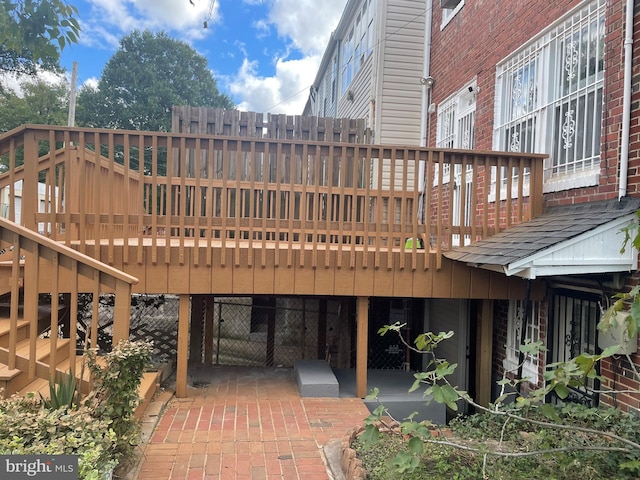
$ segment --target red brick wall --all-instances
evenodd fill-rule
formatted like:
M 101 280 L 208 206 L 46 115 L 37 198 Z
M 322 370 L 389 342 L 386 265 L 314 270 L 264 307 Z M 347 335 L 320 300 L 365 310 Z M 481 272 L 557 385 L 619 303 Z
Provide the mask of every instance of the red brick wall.
M 442 11 L 438 2 L 434 0 L 432 45 L 430 72 L 436 81 L 432 93 L 432 100 L 436 105 L 458 91 L 475 77 L 481 92 L 477 95 L 475 136 L 476 150 L 492 150 L 496 65 L 505 58 L 560 18 L 568 11 L 585 3 L 577 0 L 534 2 L 523 0 L 509 0 L 507 9 L 504 2 L 468 1 L 444 29 L 440 30 Z M 545 194 L 545 206 L 616 198 L 618 194 L 618 161 L 620 150 L 623 81 L 625 1 L 608 2 L 606 15 L 604 111 L 602 129 L 600 182 L 598 186 Z M 634 79 L 629 170 L 628 195 L 640 195 L 640 5 L 636 5 L 635 43 L 633 73 Z M 430 145 L 435 145 L 437 114 L 433 113 L 428 120 L 432 123 Z

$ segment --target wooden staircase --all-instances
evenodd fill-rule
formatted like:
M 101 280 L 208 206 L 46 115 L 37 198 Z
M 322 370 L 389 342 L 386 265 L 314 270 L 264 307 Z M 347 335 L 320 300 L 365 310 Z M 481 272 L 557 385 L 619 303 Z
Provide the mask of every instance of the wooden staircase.
M 70 357 L 70 338 L 57 338 L 56 343 L 55 354 L 52 355 L 51 338 L 37 338 L 35 342 L 36 361 L 40 364 L 50 365 L 51 357 L 55 358 L 54 374 L 65 374 L 69 372 L 72 363 L 75 362 L 75 370 L 77 379 L 82 374 L 83 380 L 80 384 L 84 393 L 88 392 L 90 388 L 90 373 L 88 367 L 83 364 L 83 356 L 78 355 L 73 362 Z M 0 363 L 0 398 L 7 398 L 15 394 L 22 396 L 32 393 L 48 398 L 50 385 L 49 379 L 29 376 L 29 373 L 18 368 L 9 368 L 7 364 Z M 23 364 L 29 362 L 31 345 L 31 323 L 21 316 L 18 320 L 15 353 L 21 359 Z M 154 371 L 144 373 L 139 390 L 139 394 L 142 400 L 136 412 L 138 416 L 142 415 L 148 404 L 156 392 L 160 381 L 160 373 Z M 7 306 L 0 303 L 0 352 L 7 356 L 10 342 L 10 319 Z M 35 333 L 36 337 L 40 337 L 50 323 L 51 315 L 51 309 L 47 306 L 41 306 L 38 310 L 38 328 Z
M 34 392 L 49 397 L 49 379 L 74 371 L 83 393 L 88 393 L 91 387 L 89 368 L 83 365 L 83 354 L 77 351 L 78 324 L 75 320 L 80 292 L 91 293 L 94 299 L 105 293 L 113 294 L 115 298 L 113 333 L 113 342 L 128 338 L 131 297 L 131 287 L 137 279 L 7 220 L 0 217 L 0 328 L 0 398 Z M 159 372 L 147 372 L 141 382 L 139 393 L 144 400 L 138 410 L 139 416 L 156 391 L 159 381 Z M 67 317 L 69 334 L 64 339 L 57 335 L 63 317 Z M 71 285 L 61 286 L 60 278 L 65 278 Z M 98 338 L 94 327 L 90 333 L 91 338 Z M 98 312 L 96 304 L 90 315 L 95 317 Z M 68 298 L 68 305 L 63 305 L 59 298 Z M 41 294 L 49 294 L 49 301 Z

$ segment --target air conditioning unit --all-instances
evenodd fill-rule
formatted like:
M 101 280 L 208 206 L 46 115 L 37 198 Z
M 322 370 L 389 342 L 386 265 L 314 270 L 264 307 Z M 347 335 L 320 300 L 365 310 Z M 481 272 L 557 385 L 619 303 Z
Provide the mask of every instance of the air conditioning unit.
M 441 8 L 446 9 L 453 9 L 457 7 L 457 5 L 463 0 L 440 0 Z
M 617 345 L 621 347 L 617 354 L 632 354 L 637 352 L 638 342 L 637 335 L 630 339 L 627 333 L 626 325 L 624 320 L 629 314 L 629 312 L 618 312 L 616 316 L 617 324 L 616 326 L 611 326 L 607 332 L 598 331 L 598 346 L 601 350 L 614 345 Z

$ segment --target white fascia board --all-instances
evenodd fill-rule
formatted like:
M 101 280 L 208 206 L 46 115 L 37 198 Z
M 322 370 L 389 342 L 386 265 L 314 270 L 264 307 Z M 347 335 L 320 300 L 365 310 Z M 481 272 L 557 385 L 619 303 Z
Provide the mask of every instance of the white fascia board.
M 567 265 L 566 260 L 557 261 L 550 258 L 555 253 L 588 240 L 595 236 L 613 231 L 617 233 L 636 219 L 636 215 L 632 214 L 604 224 L 593 230 L 566 241 L 561 242 L 535 254 L 512 263 L 503 268 L 506 276 L 514 275 L 523 276 L 525 270 L 529 270 L 524 278 L 534 278 L 538 276 L 573 274 L 602 273 L 630 271 L 636 268 L 637 264 L 638 253 L 634 247 L 629 245 L 624 253 L 619 253 L 622 246 L 622 237 L 620 241 L 620 247 L 612 246 L 611 252 L 616 253 L 599 259 L 578 259 Z

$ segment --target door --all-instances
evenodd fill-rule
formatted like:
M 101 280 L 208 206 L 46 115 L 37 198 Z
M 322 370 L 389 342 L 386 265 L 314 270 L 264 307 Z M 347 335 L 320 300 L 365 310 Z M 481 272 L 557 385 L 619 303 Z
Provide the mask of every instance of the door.
M 553 296 L 550 322 L 549 357 L 550 362 L 563 362 L 575 357 L 582 353 L 598 354 L 597 341 L 597 325 L 599 321 L 601 296 L 596 294 L 561 289 L 553 291 Z M 598 395 L 590 392 L 586 388 L 572 389 L 567 400 L 594 406 L 598 403 Z M 599 389 L 599 383 L 596 379 L 588 380 L 587 387 L 591 389 Z
M 454 336 L 440 343 L 435 352 L 437 357 L 446 359 L 450 364 L 457 363 L 457 367 L 453 374 L 448 377 L 449 383 L 460 390 L 468 391 L 469 378 L 469 337 L 468 304 L 467 300 L 449 299 L 436 299 L 429 302 L 427 322 L 427 330 L 435 333 L 442 332 L 454 331 Z M 423 368 L 426 368 L 429 359 L 425 356 Z

